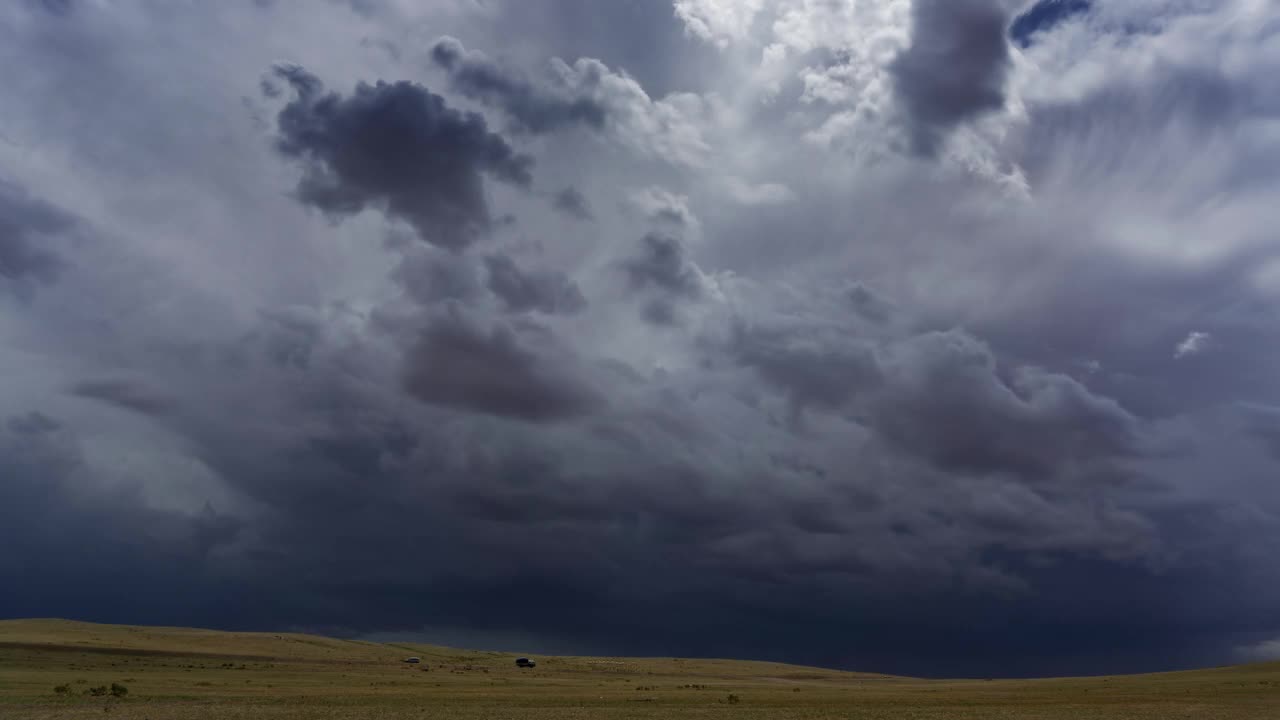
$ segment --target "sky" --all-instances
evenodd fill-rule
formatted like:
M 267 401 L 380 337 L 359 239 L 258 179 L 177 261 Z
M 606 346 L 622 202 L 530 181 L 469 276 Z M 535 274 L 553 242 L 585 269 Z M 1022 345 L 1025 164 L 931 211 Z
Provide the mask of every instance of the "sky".
M 1280 237 L 1279 13 L 1269 0 L 625 0 L 20 0 L 0 4 L 0 615 L 414 639 L 519 652 L 755 658 L 913 675 L 978 677 L 1147 671 L 1280 658 Z

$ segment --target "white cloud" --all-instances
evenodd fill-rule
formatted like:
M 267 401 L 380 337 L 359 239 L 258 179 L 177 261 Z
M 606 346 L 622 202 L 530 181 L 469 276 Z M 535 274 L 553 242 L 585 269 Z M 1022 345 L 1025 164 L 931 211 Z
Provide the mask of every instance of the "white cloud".
M 1205 332 L 1193 331 L 1180 343 L 1175 347 L 1174 357 L 1179 359 L 1199 354 L 1203 352 L 1209 348 L 1212 341 L 1211 335 Z
M 675 165 L 700 168 L 708 163 L 713 149 L 703 135 L 703 128 L 714 121 L 715 103 L 695 93 L 677 92 L 656 100 L 650 97 L 638 81 L 624 72 L 615 72 L 598 59 L 582 58 L 571 64 L 557 58 L 552 61 L 552 68 L 559 81 L 575 96 L 594 99 L 610 110 L 609 124 L 620 142 L 638 153 L 659 158 Z
M 729 196 L 737 202 L 746 205 L 768 205 L 784 203 L 792 199 L 795 195 L 787 186 L 777 183 L 770 182 L 753 184 L 737 176 L 729 176 L 724 179 L 724 186 Z
M 764 4 L 764 0 L 675 0 L 674 9 L 676 14 L 685 24 L 689 32 L 722 48 L 727 47 L 732 41 L 744 39 L 748 34 L 752 23 Z
M 695 229 L 699 223 L 696 215 L 690 207 L 689 196 L 675 193 L 658 186 L 650 186 L 632 192 L 627 200 L 630 207 L 648 220 L 656 223 Z
M 1280 638 L 1278 638 L 1251 645 L 1241 646 L 1236 649 L 1238 657 L 1245 662 L 1261 662 L 1280 661 Z

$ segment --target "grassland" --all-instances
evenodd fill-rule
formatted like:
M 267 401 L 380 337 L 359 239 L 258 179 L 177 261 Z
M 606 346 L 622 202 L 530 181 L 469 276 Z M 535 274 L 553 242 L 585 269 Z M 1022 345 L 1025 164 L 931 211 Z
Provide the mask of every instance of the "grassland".
M 1280 663 L 1165 674 L 1081 679 L 937 681 L 834 671 L 766 663 L 719 660 L 539 657 L 536 670 L 516 669 L 513 655 L 410 644 L 381 644 L 296 634 L 224 633 L 204 630 L 101 625 L 55 620 L 0 621 L 0 716 L 7 720 L 107 717 L 155 720 L 196 718 L 461 719 L 700 718 L 981 720 L 1024 719 L 1280 719 Z M 123 698 L 110 695 L 112 683 L 128 689 Z M 420 666 L 400 662 L 412 654 L 422 658 Z M 97 687 L 108 688 L 103 696 L 88 694 Z

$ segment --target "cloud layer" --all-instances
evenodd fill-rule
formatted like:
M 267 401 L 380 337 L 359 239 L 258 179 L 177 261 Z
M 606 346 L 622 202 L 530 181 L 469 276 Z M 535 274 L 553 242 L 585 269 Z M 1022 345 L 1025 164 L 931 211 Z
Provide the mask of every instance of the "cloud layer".
M 1280 55 L 1264 3 L 1028 3 L 998 0 L 689 0 L 631 4 L 557 0 L 535 15 L 519 2 L 410 4 L 372 0 L 354 4 L 221 3 L 170 11 L 135 3 L 17 3 L 0 17 L 0 439 L 0 587 L 0 614 L 244 628 L 292 628 L 507 644 L 514 650 L 758 657 L 890 672 L 967 676 L 1152 670 L 1269 657 L 1276 640 L 1280 545 L 1280 391 L 1279 268 L 1275 247 L 1279 106 L 1268 92 Z

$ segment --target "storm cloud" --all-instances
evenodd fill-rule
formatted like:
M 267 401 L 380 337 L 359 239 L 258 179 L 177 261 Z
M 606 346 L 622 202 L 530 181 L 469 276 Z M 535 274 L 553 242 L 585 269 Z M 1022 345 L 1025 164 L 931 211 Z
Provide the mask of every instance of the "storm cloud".
M 513 70 L 503 68 L 480 52 L 467 50 L 454 38 L 445 37 L 437 41 L 431 49 L 431 59 L 449 74 L 452 87 L 463 95 L 501 107 L 514 121 L 518 129 L 534 133 L 544 133 L 568 126 L 581 125 L 596 129 L 603 128 L 607 114 L 607 109 L 592 97 L 575 97 L 564 91 L 557 93 L 534 84 Z
M 554 208 L 573 218 L 584 221 L 594 219 L 587 198 L 577 189 L 571 186 L 563 189 L 554 196 L 553 204 Z
M 906 113 L 907 125 L 913 148 L 921 154 L 934 154 L 951 129 L 982 114 L 1002 109 L 1006 101 L 1005 85 L 1011 62 L 1007 29 L 1009 17 L 1000 0 L 916 0 L 912 5 L 911 44 L 889 65 L 896 93 Z
M 409 353 L 406 387 L 413 396 L 428 403 L 526 420 L 553 420 L 571 417 L 588 411 L 599 401 L 596 393 L 585 380 L 572 374 L 572 365 L 550 354 L 540 354 L 539 350 L 522 345 L 522 339 L 511 327 L 499 324 L 489 330 L 474 324 L 453 308 L 430 321 Z M 550 339 L 535 326 L 525 338 L 540 343 Z M 545 348 L 548 353 L 558 350 L 553 346 Z
M 31 196 L 21 188 L 0 178 L 0 278 L 13 287 L 34 283 L 46 285 L 55 281 L 65 266 L 63 258 L 48 245 L 51 236 L 70 229 L 75 221 L 65 213 Z
M 527 273 L 508 257 L 497 255 L 485 258 L 487 273 L 487 283 L 490 290 L 501 299 L 508 310 L 516 312 L 535 310 L 550 314 L 561 313 L 577 313 L 586 305 L 586 300 L 576 285 L 563 274 L 550 271 Z
M 483 117 L 450 108 L 442 97 L 410 82 L 359 84 L 350 98 L 324 92 L 319 79 L 299 67 L 279 67 L 275 73 L 292 87 L 296 97 L 278 113 L 279 152 L 303 162 L 304 172 L 296 191 L 300 200 L 335 216 L 352 215 L 372 205 L 411 224 L 424 241 L 454 250 L 469 245 L 490 228 L 491 220 L 484 188 L 483 176 L 520 186 L 530 185 L 533 159 L 514 150 L 502 137 L 489 131 Z
M 161 11 L 144 3 L 72 3 L 66 13 L 20 2 L 0 19 L 0 505 L 0 615 L 334 633 L 543 652 L 750 657 L 904 674 L 983 676 L 1161 670 L 1269 657 L 1279 633 L 1280 338 L 1275 196 L 1280 187 L 1275 38 L 1265 2 L 1023 3 L 978 0 L 589 2 L 361 3 L 208 3 Z

